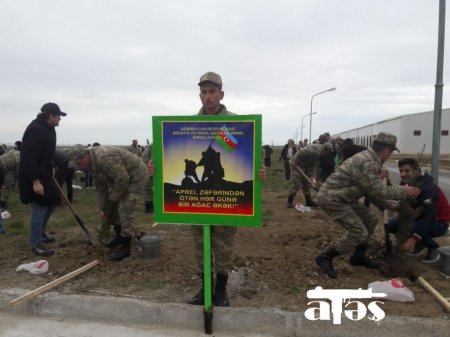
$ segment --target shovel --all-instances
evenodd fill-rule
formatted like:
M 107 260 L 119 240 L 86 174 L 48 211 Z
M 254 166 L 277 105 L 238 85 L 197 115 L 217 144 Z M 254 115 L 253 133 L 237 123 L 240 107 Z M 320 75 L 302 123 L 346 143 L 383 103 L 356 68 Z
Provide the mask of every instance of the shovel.
M 307 181 L 314 189 L 317 193 L 319 190 L 314 182 L 309 179 L 309 178 L 304 172 L 298 165 L 294 164 L 296 169 L 298 170 Z
M 54 176 L 53 175 L 53 180 L 57 187 L 61 195 L 71 211 L 75 217 L 76 220 L 79 225 L 89 241 L 94 247 L 95 245 L 95 238 L 85 225 L 81 219 L 74 210 L 71 204 L 67 198 L 61 187 Z

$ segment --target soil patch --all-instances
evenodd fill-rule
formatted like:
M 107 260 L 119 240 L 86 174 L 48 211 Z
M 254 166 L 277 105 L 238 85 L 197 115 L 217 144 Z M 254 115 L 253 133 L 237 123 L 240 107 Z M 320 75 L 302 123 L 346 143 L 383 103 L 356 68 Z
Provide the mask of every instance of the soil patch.
M 233 271 L 230 275 L 229 295 L 232 307 L 275 307 L 285 310 L 303 312 L 307 307 L 306 291 L 317 286 L 325 288 L 366 289 L 370 282 L 401 276 L 415 296 L 415 303 L 403 303 L 384 301 L 383 308 L 387 314 L 427 317 L 442 317 L 446 315 L 442 306 L 418 284 L 406 278 L 412 275 L 425 277 L 444 297 L 450 297 L 450 283 L 441 275 L 437 264 L 425 265 L 416 257 L 401 258 L 391 263 L 384 259 L 383 250 L 382 218 L 380 212 L 380 225 L 367 253 L 383 262 L 381 270 L 371 270 L 360 267 L 352 267 L 347 261 L 348 257 L 336 258 L 336 267 L 339 276 L 337 280 L 328 279 L 314 263 L 314 256 L 344 232 L 318 208 L 309 213 L 301 213 L 295 209 L 286 209 L 286 195 L 285 191 L 265 189 L 263 196 L 264 220 L 261 228 L 239 228 L 235 245 L 235 258 Z M 152 219 L 147 216 L 148 222 L 140 225 L 134 239 L 132 256 L 120 263 L 108 261 L 109 251 L 99 246 L 91 247 L 77 226 L 55 230 L 53 234 L 58 240 L 49 246 L 56 249 L 56 254 L 48 259 L 50 267 L 48 273 L 36 276 L 24 271 L 16 273 L 15 268 L 22 263 L 40 260 L 32 254 L 24 236 L 10 234 L 0 235 L 0 248 L 1 260 L 0 287 L 34 289 L 68 273 L 96 259 L 100 261 L 99 265 L 69 282 L 59 286 L 57 290 L 66 293 L 79 293 L 97 295 L 117 295 L 143 298 L 158 302 L 185 302 L 197 292 L 200 281 L 196 274 L 190 231 L 187 226 L 164 225 L 152 227 Z M 158 235 L 162 237 L 161 258 L 144 261 L 142 249 L 138 240 L 144 234 Z M 57 209 L 51 221 L 57 221 L 64 209 Z M 441 244 L 449 245 L 450 241 L 447 236 L 438 240 Z M 300 197 L 296 200 L 305 203 Z

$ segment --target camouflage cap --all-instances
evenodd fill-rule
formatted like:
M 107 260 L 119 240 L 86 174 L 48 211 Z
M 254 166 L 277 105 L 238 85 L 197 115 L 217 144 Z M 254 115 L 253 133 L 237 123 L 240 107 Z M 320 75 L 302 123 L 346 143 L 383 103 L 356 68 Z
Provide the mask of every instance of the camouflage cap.
M 380 143 L 391 146 L 397 151 L 400 152 L 400 151 L 396 146 L 397 138 L 396 136 L 389 133 L 383 132 L 379 132 L 381 133 L 378 133 L 374 140 Z
M 210 82 L 218 86 L 219 86 L 220 89 L 222 89 L 222 81 L 221 77 L 217 73 L 211 72 L 207 72 L 200 77 L 200 80 L 198 84 L 200 87 L 203 83 L 208 82 Z
M 88 151 L 88 150 L 84 145 L 78 144 L 77 144 L 65 150 L 66 153 L 70 162 L 72 162 L 79 158 L 82 155 Z

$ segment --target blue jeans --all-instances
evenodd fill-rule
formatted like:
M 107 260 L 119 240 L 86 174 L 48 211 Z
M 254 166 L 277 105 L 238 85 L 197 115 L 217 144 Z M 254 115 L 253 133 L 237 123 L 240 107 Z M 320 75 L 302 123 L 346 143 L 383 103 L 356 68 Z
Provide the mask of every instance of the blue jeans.
M 422 236 L 422 240 L 421 242 L 425 247 L 435 249 L 439 248 L 439 244 L 431 238 L 434 238 L 442 236 L 446 233 L 448 229 L 448 225 L 445 225 L 435 220 L 430 231 L 429 235 L 426 236 Z M 397 233 L 400 224 L 398 218 L 394 218 L 389 221 L 388 226 L 389 233 Z M 422 220 L 417 220 L 413 225 L 411 234 L 417 232 L 417 228 L 423 224 Z
M 55 206 L 42 206 L 35 203 L 31 203 L 31 208 L 32 210 L 30 222 L 30 227 L 31 227 L 29 240 L 32 247 L 40 246 L 44 243 L 42 241 L 43 239 L 43 234 L 46 225 L 50 217 L 54 210 Z

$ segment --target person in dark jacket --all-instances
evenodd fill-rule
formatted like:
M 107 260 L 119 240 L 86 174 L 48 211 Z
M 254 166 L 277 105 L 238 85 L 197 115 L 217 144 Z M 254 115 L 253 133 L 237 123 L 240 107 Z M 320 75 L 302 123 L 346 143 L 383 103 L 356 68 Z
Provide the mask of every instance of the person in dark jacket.
M 439 245 L 433 238 L 444 235 L 448 230 L 450 219 L 450 207 L 445 196 L 437 185 L 433 182 L 433 178 L 427 173 L 422 171 L 417 161 L 412 158 L 404 158 L 399 161 L 398 165 L 401 181 L 401 185 L 409 185 L 419 187 L 421 191 L 420 195 L 410 201 L 409 206 L 413 210 L 415 217 L 411 230 L 411 236 L 399 247 L 400 251 L 405 252 L 412 256 L 420 256 L 425 249 L 427 250 L 425 257 L 421 261 L 425 263 L 432 263 L 438 261 L 440 257 Z M 396 233 L 399 229 L 400 223 L 399 218 L 393 218 L 388 225 L 388 229 L 390 233 Z
M 285 175 L 286 180 L 290 180 L 291 171 L 290 168 L 290 160 L 297 151 L 297 149 L 293 140 L 292 139 L 288 139 L 288 143 L 283 147 L 279 160 L 279 161 L 283 160 L 284 161 L 284 165 Z
M 30 243 L 34 254 L 38 256 L 48 256 L 53 255 L 54 251 L 45 247 L 45 239 L 43 234 L 45 226 L 60 198 L 57 187 L 53 181 L 53 165 L 56 147 L 56 134 L 55 127 L 59 125 L 62 116 L 66 116 L 66 113 L 62 112 L 57 104 L 49 102 L 43 105 L 40 112 L 37 116 L 28 126 L 25 131 L 22 140 L 22 145 L 20 156 L 19 175 L 18 175 L 20 198 L 23 204 L 31 204 L 30 235 Z
M 344 161 L 357 153 L 361 152 L 367 149 L 367 147 L 358 145 L 355 145 L 352 139 L 350 138 L 346 138 L 343 143 L 342 158 L 343 156 L 342 161 Z

